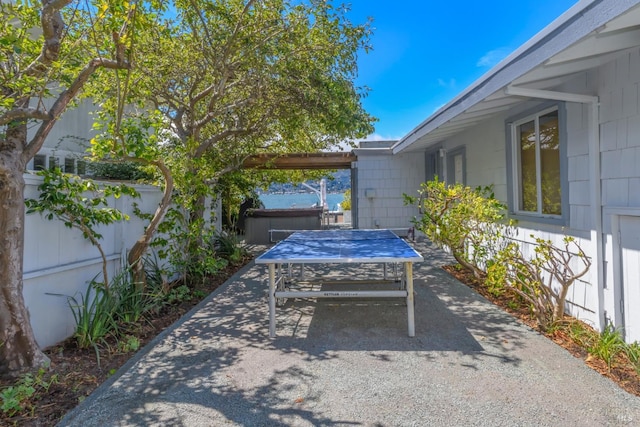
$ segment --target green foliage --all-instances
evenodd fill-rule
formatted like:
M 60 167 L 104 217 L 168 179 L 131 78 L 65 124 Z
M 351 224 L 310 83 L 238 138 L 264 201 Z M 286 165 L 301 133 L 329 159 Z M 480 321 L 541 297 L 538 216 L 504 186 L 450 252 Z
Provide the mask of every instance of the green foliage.
M 340 204 L 343 210 L 348 211 L 346 210 L 351 210 L 351 190 L 349 189 L 345 191 L 343 200 Z
M 118 350 L 123 353 L 128 353 L 137 351 L 140 347 L 140 341 L 137 337 L 130 335 L 125 335 L 118 343 Z
M 589 327 L 583 323 L 579 321 L 574 321 L 569 324 L 569 329 L 568 331 L 569 335 L 574 342 L 583 348 L 587 349 L 591 347 L 595 344 L 598 339 L 598 333 L 593 329 Z
M 88 167 L 94 179 L 101 179 L 127 181 L 136 181 L 151 182 L 155 179 L 155 175 L 140 165 L 132 162 L 111 163 L 105 162 L 93 162 L 88 165 Z
M 640 375 L 640 345 L 637 341 L 626 345 L 625 344 L 624 351 L 627 357 L 634 367 L 637 374 Z
M 534 239 L 535 245 L 533 257 L 526 257 L 522 252 L 520 245 L 515 242 L 510 242 L 499 251 L 487 272 L 487 282 L 492 285 L 500 283 L 517 294 L 530 305 L 541 329 L 546 330 L 563 319 L 566 299 L 569 289 L 577 280 L 588 272 L 591 262 L 575 239 L 566 235 L 563 247 L 557 247 L 551 241 L 539 238 Z M 576 264 L 583 268 L 576 270 Z
M 604 330 L 593 343 L 587 347 L 589 353 L 605 361 L 609 369 L 612 367 L 612 363 L 618 355 L 624 352 L 625 344 L 620 331 L 609 324 L 607 324 Z
M 215 234 L 214 230 L 206 228 L 202 219 L 192 220 L 181 208 L 171 208 L 168 212 L 163 223 L 159 227 L 159 236 L 152 242 L 152 246 L 158 248 L 158 258 L 169 261 L 172 271 L 166 273 L 167 277 L 177 275 L 186 283 L 196 283 L 204 280 L 226 266 L 227 261 L 217 256 L 213 242 Z
M 155 309 L 159 306 L 156 295 L 148 292 L 146 288 L 133 280 L 132 268 L 128 266 L 123 266 L 120 270 L 118 274 L 114 277 L 110 286 L 110 291 L 116 300 L 116 306 L 114 310 L 114 319 L 118 325 L 123 325 L 134 324 L 142 319 L 143 315 L 148 312 Z
M 414 219 L 415 228 L 425 233 L 432 242 L 441 247 L 448 249 L 459 263 L 479 278 L 483 276 L 482 266 L 493 256 L 492 252 L 507 234 L 508 228 L 502 222 L 506 206 L 494 197 L 491 187 L 472 189 L 461 184 L 449 185 L 436 179 L 422 184 L 418 198 L 404 194 L 405 204 L 417 204 L 422 213 L 421 217 Z
M 191 290 L 188 286 L 184 285 L 179 286 L 171 289 L 167 295 L 166 300 L 168 304 L 174 304 L 183 302 L 188 301 L 192 298 L 192 294 Z
M 222 231 L 214 234 L 214 248 L 217 254 L 221 256 L 228 261 L 231 265 L 235 265 L 239 264 L 250 255 L 248 250 L 243 244 L 239 236 L 233 233 Z
M 93 347 L 99 360 L 99 352 L 98 345 L 104 342 L 105 338 L 110 335 L 116 335 L 118 330 L 118 325 L 116 319 L 116 312 L 118 304 L 117 297 L 101 284 L 92 281 L 88 286 L 86 292 L 80 295 L 79 300 L 74 296 L 69 298 L 69 302 L 76 324 L 76 330 L 74 334 L 77 343 L 80 348 L 88 348 Z
M 40 394 L 46 394 L 51 386 L 59 381 L 56 374 L 48 375 L 46 370 L 41 367 L 36 374 L 28 373 L 21 376 L 13 386 L 6 387 L 0 391 L 1 411 L 9 417 L 13 417 L 17 415 L 28 415 L 34 408 Z
M 99 225 L 107 225 L 118 221 L 127 220 L 128 216 L 117 210 L 108 206 L 108 201 L 110 197 L 118 198 L 124 195 L 132 197 L 139 197 L 138 193 L 132 188 L 125 185 L 100 185 L 92 180 L 82 179 L 76 176 L 64 173 L 58 168 L 39 171 L 38 175 L 43 177 L 43 183 L 38 186 L 40 193 L 39 199 L 27 199 L 25 202 L 27 206 L 27 213 L 41 212 L 48 220 L 61 219 L 67 227 L 81 229 L 85 238 L 99 240 L 102 236 L 93 229 Z
M 56 219 L 62 221 L 66 227 L 80 230 L 84 238 L 90 241 L 99 251 L 103 260 L 103 282 L 107 287 L 109 282 L 106 267 L 107 260 L 99 242 L 102 236 L 96 229 L 99 225 L 108 225 L 119 221 L 128 220 L 128 216 L 117 209 L 109 207 L 108 203 L 109 197 L 118 198 L 124 195 L 132 197 L 139 197 L 138 193 L 132 188 L 125 185 L 99 185 L 94 181 L 63 173 L 58 167 L 50 170 L 41 170 L 37 174 L 43 177 L 43 183 L 38 186 L 39 198 L 25 200 L 28 214 L 35 213 L 41 213 L 48 220 Z
M 505 282 L 507 278 L 507 265 L 492 259 L 487 262 L 487 273 L 484 281 L 484 285 L 487 289 L 488 292 L 497 297 L 503 295 L 505 292 Z

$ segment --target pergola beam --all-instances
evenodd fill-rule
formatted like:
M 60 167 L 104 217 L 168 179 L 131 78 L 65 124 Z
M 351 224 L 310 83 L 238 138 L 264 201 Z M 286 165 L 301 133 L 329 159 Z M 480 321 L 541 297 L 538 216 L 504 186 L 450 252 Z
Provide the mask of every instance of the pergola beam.
M 351 152 L 324 152 L 322 153 L 296 153 L 280 155 L 276 154 L 259 154 L 248 157 L 243 163 L 243 168 L 287 170 L 332 169 L 351 169 L 351 163 L 357 160 L 356 155 Z

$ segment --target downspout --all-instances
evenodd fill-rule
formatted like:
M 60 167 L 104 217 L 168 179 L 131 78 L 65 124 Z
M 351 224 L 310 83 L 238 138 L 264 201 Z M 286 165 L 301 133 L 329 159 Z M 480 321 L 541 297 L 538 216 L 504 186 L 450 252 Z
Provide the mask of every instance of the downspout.
M 592 253 L 595 253 L 595 263 L 592 259 L 592 267 L 596 270 L 594 275 L 597 279 L 595 290 L 598 307 L 598 323 L 595 327 L 601 330 L 605 326 L 604 295 L 604 265 L 602 200 L 600 179 L 601 175 L 600 139 L 599 124 L 599 96 L 594 96 L 553 91 L 524 88 L 509 86 L 503 92 L 508 95 L 578 103 L 589 105 L 590 109 L 589 128 L 589 162 L 591 195 L 591 213 L 595 226 L 591 230 Z

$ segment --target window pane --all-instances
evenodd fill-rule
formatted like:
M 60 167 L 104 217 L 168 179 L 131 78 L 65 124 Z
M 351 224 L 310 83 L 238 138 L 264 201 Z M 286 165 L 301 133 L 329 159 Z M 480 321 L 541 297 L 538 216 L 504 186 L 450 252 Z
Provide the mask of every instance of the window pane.
M 65 162 L 64 167 L 65 165 L 64 171 L 67 173 L 71 173 L 71 174 L 75 173 L 75 162 L 73 158 L 65 158 Z
M 82 176 L 86 174 L 86 162 L 81 160 L 80 159 L 77 163 L 77 174 Z
M 56 157 L 51 156 L 50 158 L 49 156 L 49 169 L 52 170 L 58 167 L 59 167 L 58 160 Z
M 535 126 L 534 120 L 517 126 L 517 135 L 519 139 L 520 163 L 520 196 L 519 209 L 522 211 L 537 212 L 537 195 L 536 164 L 536 149 Z
M 33 169 L 37 171 L 42 170 L 44 170 L 46 166 L 46 156 L 41 154 L 38 154 L 34 156 L 34 167 Z
M 555 111 L 540 117 L 539 121 L 540 137 L 541 175 L 542 209 L 543 214 L 561 215 L 560 161 L 559 144 L 558 119 L 558 112 Z

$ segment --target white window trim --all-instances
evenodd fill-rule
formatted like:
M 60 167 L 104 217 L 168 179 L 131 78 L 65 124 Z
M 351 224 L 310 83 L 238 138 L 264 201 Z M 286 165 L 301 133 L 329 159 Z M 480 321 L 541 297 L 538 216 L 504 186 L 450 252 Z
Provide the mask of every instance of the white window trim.
M 539 118 L 544 115 L 554 111 L 558 111 L 558 120 L 560 126 L 559 110 L 558 106 L 553 106 L 539 111 L 511 123 L 511 145 L 513 174 L 512 175 L 513 205 L 512 209 L 515 214 L 525 216 L 536 218 L 562 219 L 564 215 L 544 214 L 542 211 L 543 207 L 542 198 L 541 172 L 539 130 Z M 537 197 L 537 212 L 520 210 L 521 200 L 521 184 L 520 139 L 517 133 L 517 128 L 521 125 L 534 120 L 536 139 L 536 175 Z M 563 193 L 562 198 L 567 197 Z M 561 205 L 563 210 L 565 206 Z M 562 174 L 560 178 L 562 181 Z

